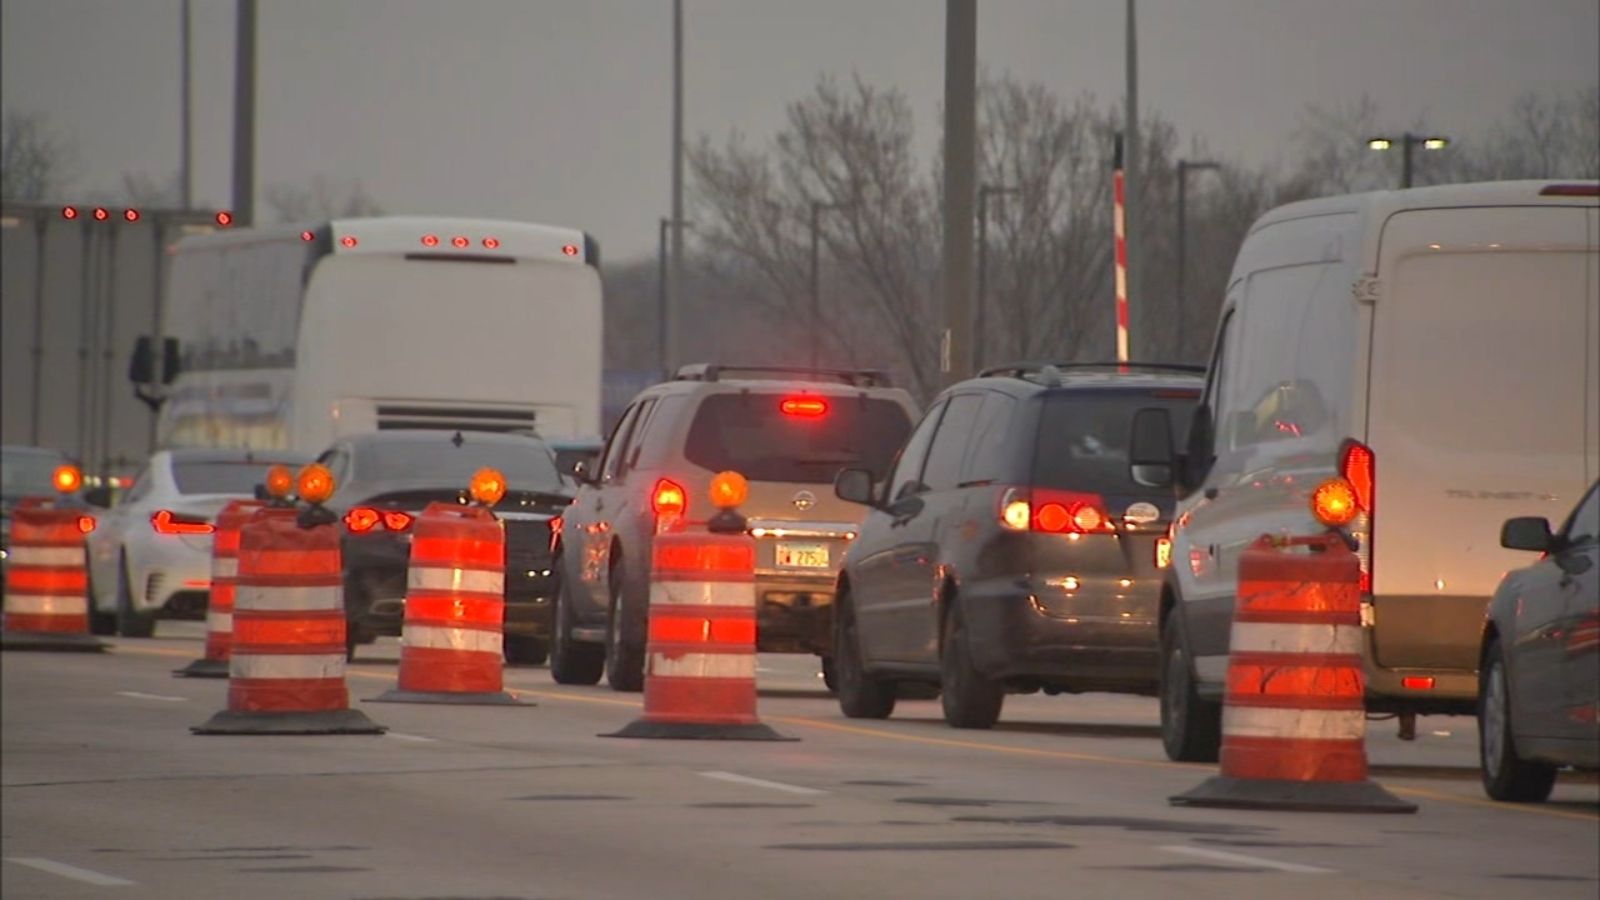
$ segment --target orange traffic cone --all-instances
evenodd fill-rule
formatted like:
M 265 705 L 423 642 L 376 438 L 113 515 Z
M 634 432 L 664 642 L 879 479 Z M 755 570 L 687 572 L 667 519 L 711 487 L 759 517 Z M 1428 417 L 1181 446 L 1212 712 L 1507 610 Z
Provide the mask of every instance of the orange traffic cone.
M 503 691 L 504 551 L 504 528 L 489 509 L 432 502 L 415 523 L 409 564 L 398 685 L 372 701 L 515 705 L 527 705 Z
M 99 652 L 108 645 L 89 634 L 87 580 L 84 535 L 94 528 L 95 520 L 80 509 L 56 508 L 52 501 L 30 498 L 22 500 L 12 512 L 12 524 L 5 577 L 4 622 L 0 632 L 0 650 L 21 650 Z
M 330 523 L 301 527 L 294 508 L 258 509 L 241 529 L 230 673 L 228 708 L 191 730 L 198 734 L 376 734 L 385 731 L 360 711 L 349 709 L 345 673 L 345 638 L 339 530 Z
M 264 504 L 254 500 L 235 500 L 228 503 L 217 516 L 213 539 L 212 562 L 212 577 L 206 617 L 207 629 L 204 657 L 173 673 L 180 676 L 226 678 L 229 674 L 232 640 L 232 624 L 237 585 L 238 559 L 241 526 Z
M 1358 558 L 1337 534 L 1277 541 L 1265 535 L 1241 555 L 1222 725 L 1221 774 L 1170 800 L 1173 805 L 1314 811 L 1415 812 L 1417 808 L 1369 780 L 1364 744 L 1365 718 Z
M 754 583 L 755 542 L 748 535 L 676 531 L 655 535 L 650 592 L 644 715 L 610 737 L 699 739 L 790 740 L 760 722 L 756 713 L 756 603 Z

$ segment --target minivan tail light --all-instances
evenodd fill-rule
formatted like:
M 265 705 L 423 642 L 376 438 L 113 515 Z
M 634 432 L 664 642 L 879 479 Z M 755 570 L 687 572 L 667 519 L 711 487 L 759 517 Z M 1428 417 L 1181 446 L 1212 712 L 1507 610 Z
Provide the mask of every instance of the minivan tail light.
M 668 479 L 662 478 L 655 483 L 651 496 L 651 508 L 655 515 L 658 529 L 668 522 L 683 516 L 686 510 L 686 493 L 682 486 Z
M 1353 439 L 1347 439 L 1339 449 L 1339 473 L 1355 491 L 1358 515 L 1348 528 L 1357 542 L 1357 553 L 1360 564 L 1360 592 L 1370 596 L 1373 586 L 1373 556 L 1376 484 L 1375 467 L 1375 454 L 1367 445 Z
M 414 520 L 414 516 L 406 512 L 395 510 L 382 512 L 382 518 L 385 529 L 394 532 L 403 532 L 409 530 Z
M 349 531 L 353 533 L 365 533 L 373 530 L 382 520 L 381 514 L 375 509 L 368 507 L 354 507 L 345 514 L 344 521 Z
M 999 513 L 1000 523 L 1009 530 L 1067 534 L 1111 533 L 1114 528 L 1106 512 L 1103 499 L 1097 494 L 1073 492 L 1038 488 L 1032 489 L 1012 487 L 1006 490 L 1001 498 Z
M 169 510 L 160 510 L 151 515 L 152 528 L 158 533 L 166 535 L 185 534 L 212 534 L 215 529 L 213 524 L 202 519 L 175 513 Z

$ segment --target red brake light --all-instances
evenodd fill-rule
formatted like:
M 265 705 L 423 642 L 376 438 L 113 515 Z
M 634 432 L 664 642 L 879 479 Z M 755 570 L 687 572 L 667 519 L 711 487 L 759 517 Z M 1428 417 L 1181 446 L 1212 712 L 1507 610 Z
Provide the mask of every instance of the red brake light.
M 96 207 L 92 213 L 94 219 L 98 221 L 106 221 L 109 217 L 109 212 L 104 208 Z
M 1050 533 L 1074 533 L 1079 534 L 1111 532 L 1110 520 L 1105 512 L 1103 499 L 1098 494 L 1080 493 L 1036 488 L 1031 494 L 1034 507 L 1031 524 L 1032 530 Z
M 567 244 L 562 247 L 562 253 L 568 256 L 577 256 L 579 252 L 579 248 L 573 244 Z
M 435 247 L 439 244 L 439 239 L 437 235 L 431 234 L 427 234 L 421 237 L 421 243 L 425 246 L 430 248 Z
M 557 516 L 549 521 L 550 535 L 549 548 L 552 555 L 556 553 L 558 545 L 562 536 L 564 525 L 564 520 L 562 516 Z
M 1432 690 L 1435 686 L 1435 678 L 1431 676 L 1404 676 L 1402 679 L 1402 687 L 1409 690 Z
M 820 397 L 792 397 L 783 399 L 780 403 L 780 412 L 790 416 L 812 418 L 820 417 L 826 414 L 828 410 L 828 403 Z
M 1372 549 L 1374 530 L 1375 504 L 1375 455 L 1369 447 L 1350 438 L 1344 442 L 1339 455 L 1339 473 L 1355 490 L 1359 511 L 1365 515 L 1365 539 L 1357 552 L 1361 562 L 1359 589 L 1364 594 L 1370 594 L 1373 587 L 1373 556 Z
M 176 514 L 169 510 L 160 510 L 151 515 L 151 524 L 156 532 L 164 535 L 185 534 L 209 534 L 215 531 L 214 525 L 201 519 Z
M 231 212 L 227 211 L 219 211 L 214 215 L 214 220 L 218 226 L 226 228 L 231 226 L 234 222 L 234 218 Z
M 451 241 L 452 245 L 457 248 L 466 248 L 470 242 L 468 238 L 464 236 L 454 236 Z
M 403 532 L 409 530 L 414 520 L 414 516 L 402 511 L 392 510 L 383 512 L 382 517 L 384 527 L 391 532 Z
M 79 210 L 73 206 L 65 206 L 61 211 L 63 219 L 74 220 L 79 217 Z
M 358 240 L 355 236 L 348 236 L 341 237 L 340 241 L 341 245 L 347 248 L 353 248 L 358 245 Z
M 77 527 L 81 534 L 90 534 L 95 528 L 97 523 L 93 516 L 85 515 L 80 515 L 77 520 Z
M 482 241 L 483 246 L 488 249 L 498 249 L 500 245 L 500 241 L 496 238 L 492 237 L 485 237 Z
M 660 479 L 655 483 L 650 504 L 658 519 L 664 515 L 682 515 L 686 508 L 686 495 L 682 486 L 668 479 Z
M 354 507 L 348 511 L 344 517 L 344 521 L 349 531 L 356 533 L 365 533 L 370 531 L 378 525 L 382 518 L 377 510 L 367 507 Z
M 315 236 L 314 232 L 307 230 L 301 231 L 301 237 L 302 241 L 309 242 L 314 240 Z
M 130 209 L 125 210 L 123 214 L 124 219 L 131 223 L 136 222 L 140 219 L 141 215 L 137 209 Z

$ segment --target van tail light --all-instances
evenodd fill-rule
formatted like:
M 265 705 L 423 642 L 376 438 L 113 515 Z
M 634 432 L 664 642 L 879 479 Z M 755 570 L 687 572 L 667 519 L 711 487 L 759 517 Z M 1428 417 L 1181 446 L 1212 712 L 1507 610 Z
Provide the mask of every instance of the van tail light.
M 169 510 L 159 510 L 152 515 L 150 520 L 153 528 L 157 533 L 165 535 L 198 534 L 212 534 L 215 529 L 213 524 L 200 518 L 175 513 Z
M 408 513 L 396 510 L 382 512 L 382 519 L 385 529 L 392 532 L 405 532 L 411 528 L 415 517 Z
M 1358 510 L 1357 516 L 1348 529 L 1357 542 L 1357 553 L 1360 564 L 1360 590 L 1363 595 L 1370 595 L 1373 587 L 1373 556 L 1376 482 L 1375 471 L 1375 456 L 1371 448 L 1353 439 L 1347 439 L 1341 446 L 1338 459 L 1339 474 L 1354 488 Z
M 1068 534 L 1112 533 L 1115 529 L 1099 494 L 1072 492 L 1039 488 L 1032 489 L 1012 487 L 1003 492 L 998 513 L 1000 522 L 1008 530 Z
M 654 486 L 651 495 L 651 508 L 655 515 L 658 531 L 667 524 L 684 516 L 686 509 L 686 493 L 682 486 L 668 479 L 658 479 Z
M 552 556 L 556 554 L 559 545 L 562 539 L 564 527 L 564 517 L 558 515 L 551 519 L 548 524 L 550 533 L 549 540 L 549 549 Z
M 353 533 L 366 533 L 371 531 L 379 525 L 383 517 L 377 510 L 369 507 L 354 507 L 347 512 L 343 518 L 348 530 Z

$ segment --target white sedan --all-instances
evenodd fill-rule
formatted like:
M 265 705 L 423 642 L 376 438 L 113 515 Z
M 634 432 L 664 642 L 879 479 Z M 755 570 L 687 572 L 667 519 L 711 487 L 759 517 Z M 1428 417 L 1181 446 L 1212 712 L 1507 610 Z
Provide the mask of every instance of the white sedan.
M 153 454 L 117 505 L 96 514 L 96 527 L 87 537 L 91 626 L 96 633 L 138 637 L 151 637 L 158 614 L 195 617 L 203 615 L 209 601 L 211 554 L 215 517 L 230 500 L 252 498 L 270 466 L 281 463 L 296 470 L 309 459 L 280 451 L 264 454 L 241 450 L 167 450 Z

